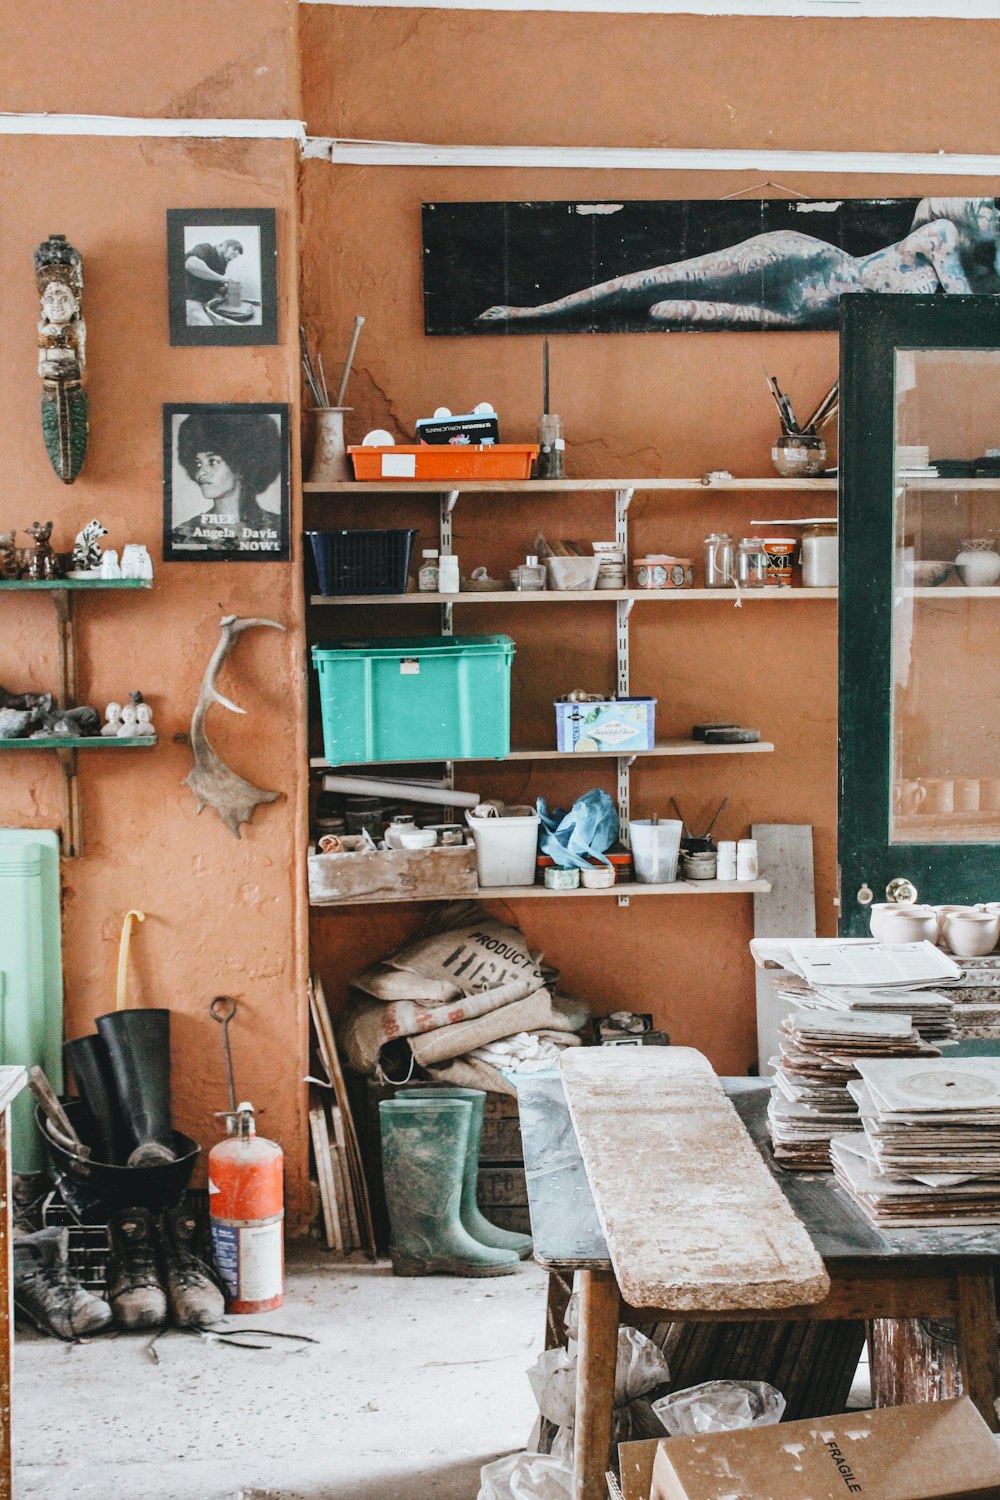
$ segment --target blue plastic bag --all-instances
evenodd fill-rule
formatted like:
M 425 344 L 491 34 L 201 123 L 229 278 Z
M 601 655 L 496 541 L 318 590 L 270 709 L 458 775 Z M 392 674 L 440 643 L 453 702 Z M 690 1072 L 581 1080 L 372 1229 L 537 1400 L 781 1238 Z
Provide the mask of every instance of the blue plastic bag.
M 593 858 L 610 867 L 610 861 L 605 858 L 605 851 L 615 843 L 619 834 L 619 819 L 614 804 L 606 791 L 594 788 L 578 799 L 568 813 L 558 807 L 550 813 L 544 798 L 538 797 L 536 805 L 541 821 L 539 848 L 544 855 L 552 858 L 557 866 L 585 868 Z

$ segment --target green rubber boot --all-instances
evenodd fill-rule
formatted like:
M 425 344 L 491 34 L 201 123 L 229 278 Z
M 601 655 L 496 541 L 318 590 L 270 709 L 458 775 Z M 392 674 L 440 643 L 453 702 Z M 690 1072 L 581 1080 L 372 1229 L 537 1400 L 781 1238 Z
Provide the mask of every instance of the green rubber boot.
M 474 1239 L 491 1248 L 513 1251 L 521 1259 L 530 1258 L 533 1248 L 530 1236 L 504 1229 L 491 1223 L 480 1211 L 477 1199 L 477 1184 L 486 1095 L 482 1090 L 450 1086 L 405 1088 L 405 1099 L 453 1099 L 468 1100 L 472 1106 L 469 1141 L 463 1178 L 461 1209 L 461 1221 L 463 1226 Z
M 402 1276 L 449 1274 L 464 1277 L 483 1277 L 510 1274 L 518 1268 L 518 1255 L 479 1244 L 463 1227 L 460 1215 L 464 1172 L 473 1106 L 466 1100 L 407 1101 L 397 1099 L 380 1103 L 383 1174 L 390 1225 L 390 1252 L 394 1274 Z

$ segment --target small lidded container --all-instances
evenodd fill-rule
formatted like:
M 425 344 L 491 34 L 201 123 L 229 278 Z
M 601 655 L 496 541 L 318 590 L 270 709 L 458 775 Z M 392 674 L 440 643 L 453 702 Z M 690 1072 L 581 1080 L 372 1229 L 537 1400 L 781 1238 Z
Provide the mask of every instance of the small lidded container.
M 800 560 L 802 565 L 802 582 L 804 587 L 815 588 L 836 588 L 839 580 L 839 541 L 837 520 L 812 523 L 804 527 Z

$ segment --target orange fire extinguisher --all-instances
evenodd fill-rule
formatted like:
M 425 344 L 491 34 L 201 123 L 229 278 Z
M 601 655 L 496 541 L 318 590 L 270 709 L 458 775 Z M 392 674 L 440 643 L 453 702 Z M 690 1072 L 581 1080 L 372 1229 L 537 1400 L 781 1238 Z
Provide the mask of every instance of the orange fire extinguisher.
M 275 1142 L 256 1136 L 254 1107 L 244 1101 L 226 1116 L 230 1136 L 212 1148 L 207 1161 L 211 1233 L 215 1260 L 227 1292 L 227 1310 L 234 1313 L 258 1313 L 279 1307 L 283 1299 L 283 1152 Z

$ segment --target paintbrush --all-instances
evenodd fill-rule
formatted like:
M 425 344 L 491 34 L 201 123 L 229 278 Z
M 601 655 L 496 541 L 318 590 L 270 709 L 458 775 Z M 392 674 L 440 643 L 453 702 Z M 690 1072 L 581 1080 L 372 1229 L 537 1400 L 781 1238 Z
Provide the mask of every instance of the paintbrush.
M 775 377 L 769 375 L 765 369 L 764 371 L 769 390 L 776 407 L 783 432 L 793 434 L 799 431 L 789 399 L 781 390 Z
M 682 838 L 686 839 L 688 836 L 688 831 L 686 823 L 675 799 L 671 797 L 671 805 L 682 825 Z
M 549 342 L 547 338 L 543 342 L 543 415 L 548 415 L 550 411 L 550 378 L 549 355 Z
M 361 329 L 365 321 L 364 317 L 356 314 L 354 330 L 338 391 L 336 397 L 335 406 L 342 408 L 348 380 Z
M 817 430 L 818 426 L 828 421 L 839 403 L 839 382 L 837 380 L 821 400 L 812 414 L 808 419 L 804 431 L 812 431 Z
M 728 797 L 725 797 L 716 811 L 704 833 L 703 838 L 709 838 L 714 827 L 720 815 L 728 804 Z

